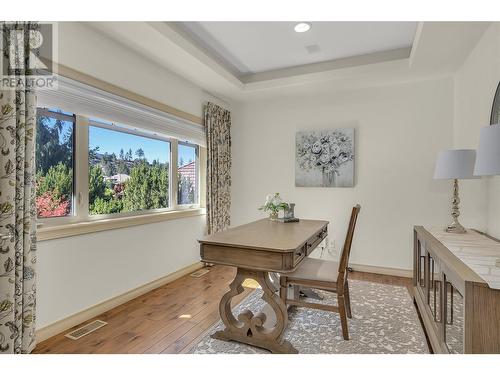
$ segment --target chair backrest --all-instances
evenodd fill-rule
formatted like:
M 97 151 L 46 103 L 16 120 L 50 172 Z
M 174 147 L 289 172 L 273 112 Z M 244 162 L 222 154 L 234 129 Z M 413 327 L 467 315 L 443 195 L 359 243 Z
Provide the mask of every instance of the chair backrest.
M 338 281 L 337 281 L 339 289 L 343 287 L 347 273 L 346 271 L 348 266 L 349 257 L 355 228 L 358 215 L 362 206 L 358 204 L 352 208 L 351 216 L 347 233 L 339 263 L 338 276 Z

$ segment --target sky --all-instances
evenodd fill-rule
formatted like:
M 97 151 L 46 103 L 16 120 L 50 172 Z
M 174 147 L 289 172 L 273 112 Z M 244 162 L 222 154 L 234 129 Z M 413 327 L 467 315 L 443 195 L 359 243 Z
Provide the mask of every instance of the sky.
M 93 126 L 89 126 L 89 148 L 99 147 L 99 153 L 115 153 L 118 157 L 122 148 L 126 152 L 132 148 L 133 157 L 136 158 L 135 151 L 140 148 L 144 151 L 145 157 L 148 161 L 158 160 L 163 163 L 167 161 L 170 157 L 170 143 L 165 141 L 142 137 L 130 134 L 110 130 Z M 195 153 L 194 148 L 182 145 L 178 146 L 178 158 L 183 160 L 185 165 L 191 160 L 195 160 Z

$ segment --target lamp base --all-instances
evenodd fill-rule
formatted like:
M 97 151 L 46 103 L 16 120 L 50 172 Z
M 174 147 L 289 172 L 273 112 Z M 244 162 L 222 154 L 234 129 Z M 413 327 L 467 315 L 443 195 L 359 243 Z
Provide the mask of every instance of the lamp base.
M 467 231 L 458 221 L 454 221 L 454 222 L 448 225 L 445 229 L 446 232 L 449 233 L 463 234 L 467 232 Z
M 459 209 L 459 204 L 460 202 L 458 190 L 459 190 L 458 185 L 458 180 L 454 178 L 453 189 L 452 208 L 451 213 L 452 219 L 452 223 L 448 225 L 445 229 L 446 232 L 450 233 L 463 234 L 467 232 L 465 228 L 459 223 L 458 218 L 460 214 Z

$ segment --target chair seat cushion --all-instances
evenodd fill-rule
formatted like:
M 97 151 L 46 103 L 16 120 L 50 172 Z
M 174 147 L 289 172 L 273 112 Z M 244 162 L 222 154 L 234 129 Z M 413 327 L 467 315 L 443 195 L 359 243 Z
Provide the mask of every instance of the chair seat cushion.
M 339 265 L 338 262 L 324 260 L 312 258 L 307 257 L 300 263 L 297 269 L 293 272 L 285 275 L 293 279 L 304 280 L 318 281 L 331 282 L 337 282 L 338 270 Z

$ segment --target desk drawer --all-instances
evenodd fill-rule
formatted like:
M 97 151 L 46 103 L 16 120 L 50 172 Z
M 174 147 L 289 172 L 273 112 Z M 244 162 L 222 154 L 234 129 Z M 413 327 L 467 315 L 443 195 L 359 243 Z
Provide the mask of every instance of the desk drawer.
M 210 263 L 228 265 L 243 268 L 276 272 L 284 272 L 293 269 L 293 252 L 285 252 L 261 251 L 249 249 L 202 244 L 200 248 L 200 256 L 203 261 Z
M 306 255 L 308 256 L 323 240 L 327 235 L 327 228 L 325 228 L 319 232 L 305 244 L 306 248 Z
M 299 249 L 294 252 L 293 259 L 293 266 L 295 267 L 307 254 L 307 244 L 305 244 Z

